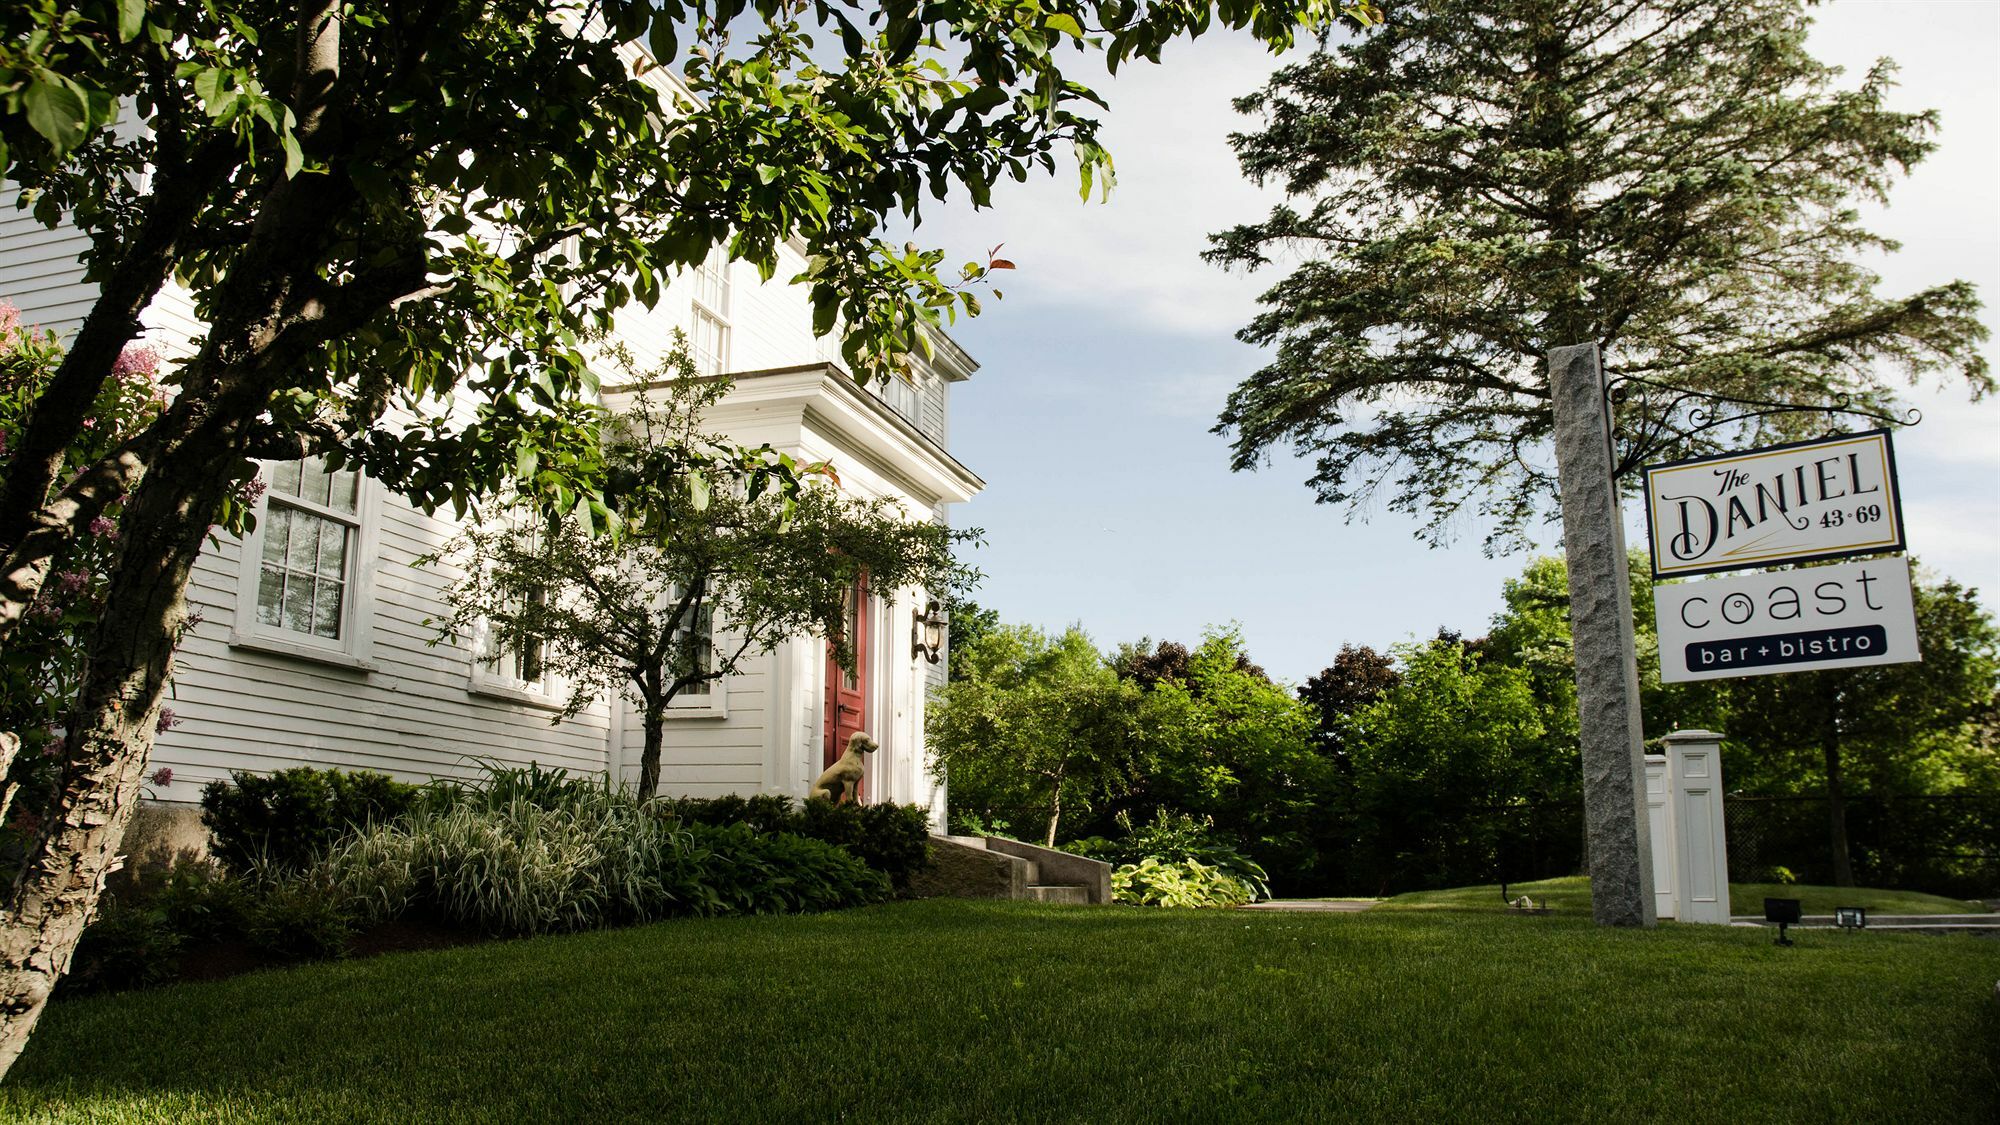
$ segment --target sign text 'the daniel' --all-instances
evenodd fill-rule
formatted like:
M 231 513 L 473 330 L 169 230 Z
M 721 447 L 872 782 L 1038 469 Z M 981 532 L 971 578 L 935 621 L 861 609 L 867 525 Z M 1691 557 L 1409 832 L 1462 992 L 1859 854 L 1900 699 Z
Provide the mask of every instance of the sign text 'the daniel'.
M 1645 467 L 1647 512 L 1654 577 L 1660 578 L 1902 550 L 1903 534 L 1893 453 L 1885 430 Z

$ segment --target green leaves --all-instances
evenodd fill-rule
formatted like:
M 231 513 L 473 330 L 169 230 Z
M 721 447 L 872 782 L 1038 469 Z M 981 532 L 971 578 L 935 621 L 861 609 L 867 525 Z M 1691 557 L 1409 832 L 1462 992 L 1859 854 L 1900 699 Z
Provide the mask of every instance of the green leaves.
M 63 76 L 43 71 L 28 78 L 22 98 L 28 124 L 47 141 L 57 155 L 66 155 L 80 144 L 93 124 L 89 101 L 81 87 Z
M 129 41 L 137 37 L 143 29 L 146 12 L 146 0 L 117 0 L 118 16 L 118 36 L 121 41 Z

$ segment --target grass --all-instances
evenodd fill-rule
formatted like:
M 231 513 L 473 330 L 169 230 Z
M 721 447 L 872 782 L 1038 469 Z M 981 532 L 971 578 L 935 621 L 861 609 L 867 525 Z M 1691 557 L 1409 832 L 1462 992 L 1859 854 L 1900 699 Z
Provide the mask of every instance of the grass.
M 57 1003 L 0 1093 L 0 1119 L 34 1121 L 903 1121 L 1610 1120 L 1994 1120 L 2000 1117 L 2000 941 L 1870 933 L 1807 938 L 1782 950 L 1761 930 L 1690 926 L 1601 932 L 1579 916 L 1518 917 L 1383 910 L 1357 915 L 1169 911 L 934 901 L 807 917 L 717 919 L 383 957 Z
M 1830 915 L 1834 906 L 1860 905 L 1872 914 L 1958 914 L 1987 912 L 1983 904 L 1914 892 L 1785 884 L 1731 884 L 1731 914 L 1762 916 L 1764 897 L 1799 898 L 1806 915 Z M 1508 909 L 1497 884 L 1409 893 L 1386 900 L 1376 910 L 1403 911 L 1460 911 L 1505 913 Z M 1507 885 L 1509 898 L 1527 895 L 1539 905 L 1545 902 L 1559 913 L 1589 917 L 1591 911 L 1589 878 L 1576 876 Z

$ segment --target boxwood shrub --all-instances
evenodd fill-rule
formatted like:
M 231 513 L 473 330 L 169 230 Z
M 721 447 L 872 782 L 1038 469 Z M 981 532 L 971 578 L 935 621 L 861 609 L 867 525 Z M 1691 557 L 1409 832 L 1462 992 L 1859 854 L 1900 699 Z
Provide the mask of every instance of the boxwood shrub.
M 231 872 L 244 873 L 260 868 L 290 871 L 303 870 L 346 834 L 371 825 L 395 820 L 410 809 L 420 790 L 379 773 L 295 767 L 264 775 L 233 771 L 230 782 L 211 782 L 202 790 L 202 820 L 214 836 L 213 853 Z
M 743 825 L 761 834 L 789 833 L 841 847 L 873 869 L 887 876 L 898 891 L 906 888 L 912 876 L 928 863 L 929 809 L 919 804 L 836 804 L 820 799 L 799 803 L 778 795 L 758 795 L 750 797 L 731 796 L 703 799 L 685 798 L 671 803 L 671 813 L 686 823 L 715 826 Z

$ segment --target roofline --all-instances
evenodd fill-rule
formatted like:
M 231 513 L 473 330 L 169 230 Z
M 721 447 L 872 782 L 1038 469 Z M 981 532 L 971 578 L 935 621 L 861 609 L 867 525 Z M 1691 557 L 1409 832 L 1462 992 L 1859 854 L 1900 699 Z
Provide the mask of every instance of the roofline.
M 987 483 L 921 429 L 876 397 L 863 391 L 852 375 L 839 365 L 828 360 L 773 368 L 726 373 L 721 376 L 698 377 L 704 382 L 726 379 L 740 384 L 757 379 L 797 375 L 819 372 L 830 382 L 840 386 L 845 397 L 916 444 L 961 478 L 971 493 L 984 491 Z M 608 384 L 601 389 L 604 395 L 661 389 L 671 386 L 677 380 L 654 380 L 640 383 Z

